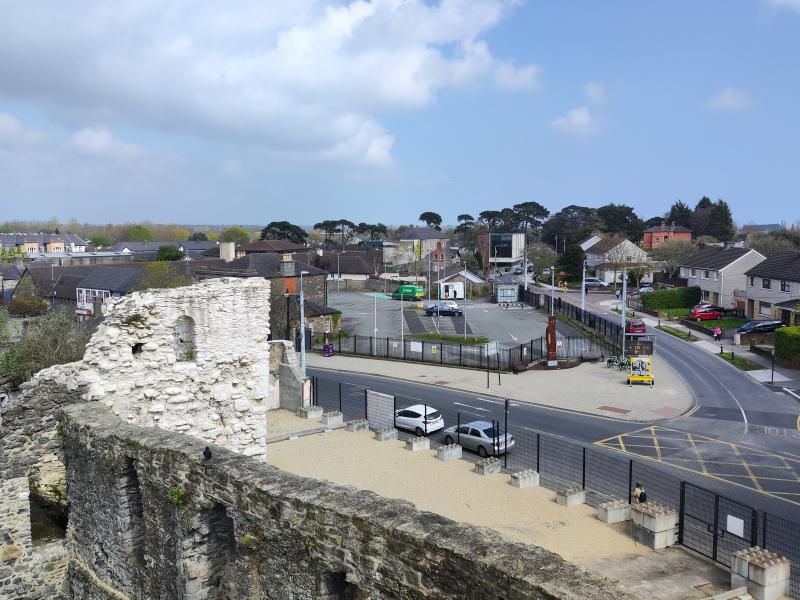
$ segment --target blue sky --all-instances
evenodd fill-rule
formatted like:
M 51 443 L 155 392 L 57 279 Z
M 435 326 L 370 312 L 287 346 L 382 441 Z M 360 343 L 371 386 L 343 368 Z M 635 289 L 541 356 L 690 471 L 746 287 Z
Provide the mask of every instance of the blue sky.
M 305 225 L 331 217 L 391 224 L 411 223 L 424 210 L 438 211 L 451 224 L 457 215 L 536 200 L 554 212 L 569 204 L 597 206 L 610 202 L 630 204 L 643 219 L 662 214 L 677 198 L 692 204 L 703 195 L 728 200 L 738 223 L 800 221 L 800 0 L 680 1 L 666 3 L 472 0 L 341 2 L 325 0 L 241 0 L 221 13 L 215 3 L 178 1 L 167 12 L 154 0 L 111 11 L 103 3 L 87 0 L 68 6 L 9 6 L 0 26 L 0 219 L 61 217 L 93 222 L 143 220 L 186 223 L 261 223 L 284 219 Z

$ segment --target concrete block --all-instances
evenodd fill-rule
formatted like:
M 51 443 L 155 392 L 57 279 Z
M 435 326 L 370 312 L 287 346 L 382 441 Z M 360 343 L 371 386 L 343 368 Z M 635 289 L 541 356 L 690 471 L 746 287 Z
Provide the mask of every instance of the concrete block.
M 462 446 L 455 444 L 448 444 L 450 445 L 440 446 L 437 450 L 437 460 L 445 461 L 457 459 L 461 459 L 462 455 Z
M 342 412 L 336 411 L 331 411 L 333 412 L 324 413 L 321 418 L 321 423 L 326 426 L 331 426 L 341 424 L 343 421 L 343 416 Z
M 659 532 L 654 532 L 640 525 L 633 524 L 633 536 L 636 541 L 645 545 L 652 549 L 657 550 L 663 549 L 677 544 L 677 534 L 675 528 Z
M 510 484 L 514 487 L 520 488 L 537 487 L 539 486 L 539 473 L 531 469 L 525 469 L 512 474 L 511 477 Z
M 374 433 L 374 438 L 379 441 L 383 442 L 385 441 L 398 440 L 398 430 L 393 427 L 387 427 L 383 426 L 376 429 Z
M 734 553 L 732 557 L 731 571 L 736 574 L 745 579 L 747 579 L 749 575 L 749 559 L 755 556 L 761 549 L 757 547 L 753 547 L 740 550 Z
M 749 574 L 748 579 L 763 586 L 768 586 L 790 580 L 790 563 L 788 559 L 769 551 L 763 550 L 762 553 L 754 557 L 749 560 Z
M 556 500 L 559 505 L 571 507 L 582 504 L 585 504 L 586 498 L 586 494 L 585 490 L 579 487 L 574 487 L 570 488 L 562 489 L 556 492 Z
M 747 581 L 747 590 L 749 594 L 757 600 L 779 600 L 789 596 L 790 588 L 790 583 L 788 579 L 784 581 L 765 586 L 752 581 Z
M 670 507 L 654 502 L 646 502 L 642 504 L 635 504 L 631 505 L 631 516 L 634 524 L 655 533 L 659 533 L 664 531 L 673 530 L 678 522 L 679 518 L 676 510 Z
M 323 408 L 318 406 L 306 406 L 298 409 L 297 412 L 298 416 L 302 418 L 311 419 L 320 418 L 323 414 Z
M 499 459 L 495 457 L 489 457 L 481 460 L 473 466 L 473 472 L 483 476 L 498 474 L 502 471 L 502 465 Z
M 743 577 L 733 572 L 731 574 L 731 586 L 732 590 L 742 589 L 746 592 L 747 581 L 746 577 Z
M 599 505 L 598 510 L 598 519 L 603 522 L 609 524 L 624 522 L 631 520 L 631 508 L 630 504 L 622 500 L 613 500 Z
M 366 430 L 368 427 L 368 423 L 366 419 L 357 419 L 347 423 L 346 430 L 350 432 L 357 432 Z
M 415 437 L 406 441 L 406 449 L 413 452 L 415 451 L 424 450 L 430 449 L 430 439 L 425 437 Z

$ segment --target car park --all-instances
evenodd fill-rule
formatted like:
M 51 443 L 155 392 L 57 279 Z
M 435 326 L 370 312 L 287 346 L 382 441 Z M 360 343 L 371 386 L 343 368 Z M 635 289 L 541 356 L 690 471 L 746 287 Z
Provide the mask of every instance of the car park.
M 446 300 L 437 302 L 426 307 L 426 315 L 431 316 L 459 316 L 463 315 L 463 310 L 456 302 Z
M 591 287 L 599 287 L 603 288 L 608 287 L 608 283 L 598 278 L 586 277 L 584 282 L 586 286 Z
M 723 311 L 720 307 L 709 305 L 702 306 L 693 308 L 690 313 L 690 319 L 695 321 L 708 320 L 717 320 L 721 319 Z
M 464 448 L 477 452 L 480 457 L 485 458 L 491 455 L 504 454 L 515 446 L 515 440 L 511 434 L 505 433 L 488 421 L 473 421 L 459 426 L 450 426 L 444 430 L 444 440 L 446 444 L 458 443 Z
M 735 332 L 741 334 L 746 333 L 770 333 L 785 325 L 781 320 L 752 320 L 739 327 Z
M 416 435 L 421 436 L 429 434 L 440 430 L 444 428 L 444 421 L 440 412 L 432 407 L 421 404 L 417 404 L 395 411 L 395 428 L 414 431 Z
M 642 319 L 627 319 L 625 326 L 625 332 L 631 334 L 643 334 L 647 333 L 646 325 Z

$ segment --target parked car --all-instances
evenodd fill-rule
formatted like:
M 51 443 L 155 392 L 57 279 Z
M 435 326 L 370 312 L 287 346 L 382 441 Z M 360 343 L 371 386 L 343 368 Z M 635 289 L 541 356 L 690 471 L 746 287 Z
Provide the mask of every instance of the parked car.
M 726 312 L 726 308 L 714 305 L 707 301 L 702 301 L 692 307 L 692 309 L 703 308 L 712 308 L 717 310 L 722 313 Z
M 444 421 L 440 412 L 429 406 L 418 404 L 395 411 L 395 426 L 399 429 L 414 431 L 416 435 L 421 436 L 435 432 L 444 428 Z
M 720 307 L 709 305 L 702 306 L 693 308 L 690 313 L 690 319 L 695 321 L 708 320 L 716 320 L 721 319 L 723 311 Z
M 781 320 L 751 320 L 740 327 L 735 331 L 738 333 L 769 333 L 785 325 Z
M 608 287 L 608 283 L 598 278 L 591 277 L 587 277 L 585 280 L 585 285 L 589 287 L 601 287 L 603 288 Z
M 441 315 L 444 316 L 459 316 L 463 315 L 463 311 L 455 301 L 444 300 L 430 305 L 426 307 L 426 315 L 431 316 Z
M 640 295 L 647 292 L 651 292 L 655 290 L 652 286 L 646 285 L 633 290 L 631 293 L 633 295 Z
M 517 275 L 519 275 L 523 273 L 523 267 L 520 265 L 515 265 L 513 268 L 513 273 Z
M 635 334 L 645 334 L 647 331 L 646 325 L 642 319 L 626 319 L 625 331 L 626 333 Z
M 483 458 L 496 454 L 503 454 L 515 446 L 515 441 L 512 435 L 495 428 L 491 422 L 483 421 L 475 421 L 459 426 L 450 426 L 444 430 L 445 435 L 444 440 L 446 444 L 458 443 L 463 447 L 475 451 Z
M 392 299 L 415 300 L 423 297 L 424 293 L 424 289 L 422 286 L 412 285 L 400 285 L 391 295 Z

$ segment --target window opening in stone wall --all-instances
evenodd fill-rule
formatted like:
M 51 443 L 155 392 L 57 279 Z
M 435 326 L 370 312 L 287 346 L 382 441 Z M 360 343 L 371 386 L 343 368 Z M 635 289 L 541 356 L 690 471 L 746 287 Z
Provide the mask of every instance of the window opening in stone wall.
M 145 536 L 143 500 L 141 487 L 134 464 L 133 459 L 127 458 L 124 468 L 119 480 L 122 504 L 122 513 L 127 522 L 127 527 L 124 533 L 124 541 L 135 561 L 139 564 L 144 564 L 144 542 Z
M 326 572 L 318 580 L 318 592 L 322 597 L 339 600 L 357 600 L 363 597 L 359 592 L 358 587 L 352 583 L 347 581 L 345 572 Z
M 67 517 L 64 509 L 32 492 L 29 496 L 31 535 L 32 543 L 36 546 L 62 540 L 66 537 Z M 31 476 L 29 483 L 31 489 L 37 489 L 35 478 Z
M 235 539 L 233 522 L 223 505 L 217 505 L 210 509 L 201 511 L 192 523 L 192 528 L 183 544 L 183 570 L 187 593 L 191 590 L 193 599 L 224 600 L 234 597 L 235 573 Z
M 194 321 L 191 317 L 185 316 L 181 316 L 176 321 L 174 332 L 176 347 L 176 360 L 181 361 L 195 361 L 195 326 Z
M 131 346 L 131 350 L 133 355 L 138 355 L 142 353 L 144 343 L 136 343 Z

